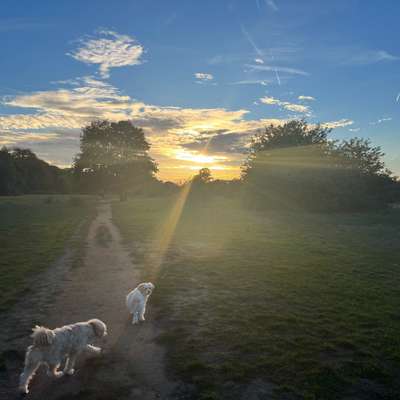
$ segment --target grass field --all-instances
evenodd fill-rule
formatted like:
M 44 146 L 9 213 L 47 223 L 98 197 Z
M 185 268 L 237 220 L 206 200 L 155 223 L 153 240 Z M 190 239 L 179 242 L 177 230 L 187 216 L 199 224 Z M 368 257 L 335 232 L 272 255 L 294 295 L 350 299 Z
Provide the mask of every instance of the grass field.
M 163 222 L 168 219 L 176 199 L 172 198 L 145 198 L 113 204 L 114 219 L 135 256 L 135 263 L 143 266 L 143 279 L 154 279 L 156 286 L 151 302 L 158 309 L 157 318 L 165 332 L 158 339 L 166 346 L 169 371 L 177 377 L 196 387 L 201 399 L 238 398 L 245 384 L 257 382 L 266 392 L 271 391 L 279 398 L 325 399 L 344 398 L 373 399 L 398 399 L 400 392 L 400 209 L 371 214 L 311 214 L 268 212 L 262 213 L 244 209 L 239 203 L 228 199 L 215 199 L 199 204 L 186 204 L 160 268 L 150 255 L 156 253 Z
M 35 195 L 35 196 L 0 197 L 0 311 L 7 308 L 12 304 L 22 291 L 29 289 L 28 285 L 30 277 L 36 272 L 48 267 L 62 254 L 69 242 L 72 246 L 71 240 L 74 234 L 77 234 L 74 239 L 77 246 L 81 236 L 79 231 L 94 212 L 93 203 L 90 198 L 82 196 L 64 196 L 60 195 L 48 196 Z

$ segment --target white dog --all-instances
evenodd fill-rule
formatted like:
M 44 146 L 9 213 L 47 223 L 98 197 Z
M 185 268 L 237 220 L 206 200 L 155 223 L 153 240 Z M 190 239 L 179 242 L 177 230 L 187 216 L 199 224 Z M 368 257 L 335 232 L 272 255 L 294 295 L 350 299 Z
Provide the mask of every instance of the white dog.
M 148 283 L 143 283 L 139 284 L 136 288 L 129 293 L 126 298 L 126 304 L 129 311 L 132 315 L 132 324 L 136 324 L 140 321 L 145 321 L 144 315 L 146 310 L 146 304 L 151 294 L 155 287 L 151 282 L 146 282 Z
M 81 322 L 57 328 L 53 330 L 40 326 L 34 326 L 32 335 L 33 341 L 33 345 L 29 346 L 26 353 L 24 370 L 20 376 L 19 390 L 25 394 L 29 392 L 28 387 L 30 382 L 39 366 L 44 363 L 47 367 L 47 372 L 49 376 L 60 377 L 65 374 L 70 375 L 74 374 L 74 363 L 81 352 L 88 351 L 94 354 L 101 354 L 101 348 L 93 346 L 89 344 L 93 339 L 103 337 L 107 335 L 107 327 L 103 322 L 97 319 L 92 319 L 86 322 Z M 65 357 L 66 359 L 65 367 L 63 371 L 57 370 Z

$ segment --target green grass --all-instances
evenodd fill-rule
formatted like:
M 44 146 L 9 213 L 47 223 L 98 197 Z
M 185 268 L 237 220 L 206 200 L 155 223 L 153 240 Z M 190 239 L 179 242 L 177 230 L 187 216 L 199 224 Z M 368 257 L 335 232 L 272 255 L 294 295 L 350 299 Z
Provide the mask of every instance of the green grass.
M 0 311 L 7 308 L 14 302 L 21 292 L 29 289 L 29 280 L 33 273 L 43 270 L 48 267 L 61 255 L 68 244 L 78 246 L 81 236 L 78 231 L 94 213 L 93 201 L 88 197 L 83 196 L 41 195 L 31 195 L 33 196 L 0 197 Z M 78 233 L 74 240 L 75 244 L 71 242 L 74 233 Z
M 159 310 L 157 318 L 165 330 L 159 339 L 167 348 L 168 370 L 186 382 L 195 384 L 202 398 L 226 398 L 225 389 L 230 382 L 247 384 L 258 377 L 275 385 L 277 399 L 284 392 L 307 399 L 332 399 L 357 394 L 364 398 L 398 398 L 400 391 L 400 211 L 394 210 L 371 214 L 310 214 L 269 212 L 259 213 L 245 209 L 231 199 L 208 200 L 204 206 L 194 204 L 186 205 L 155 283 L 156 287 L 151 303 Z M 147 279 L 152 266 L 147 255 L 155 251 L 153 240 L 176 199 L 143 198 L 113 205 L 114 218 L 127 242 L 135 249 L 135 262 L 144 264 L 143 278 Z M 367 397 L 361 396 L 368 383 Z

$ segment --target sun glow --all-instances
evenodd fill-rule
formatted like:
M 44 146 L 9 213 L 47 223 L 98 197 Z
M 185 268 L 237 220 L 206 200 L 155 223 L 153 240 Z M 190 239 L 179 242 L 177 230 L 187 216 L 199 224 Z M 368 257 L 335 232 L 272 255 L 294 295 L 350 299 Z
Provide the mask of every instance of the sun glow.
M 180 149 L 175 151 L 175 157 L 177 160 L 188 161 L 199 164 L 210 164 L 215 163 L 219 161 L 224 161 L 228 160 L 228 157 L 222 156 L 216 156 L 208 155 L 195 151 L 191 152 L 186 150 L 182 150 Z

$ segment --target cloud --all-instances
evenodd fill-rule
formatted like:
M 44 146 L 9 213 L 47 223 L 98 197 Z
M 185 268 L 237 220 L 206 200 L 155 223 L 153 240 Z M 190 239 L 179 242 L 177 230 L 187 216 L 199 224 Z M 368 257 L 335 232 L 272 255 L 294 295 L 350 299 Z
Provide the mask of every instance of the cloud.
M 20 143 L 29 143 L 46 141 L 50 141 L 55 139 L 60 136 L 56 133 L 52 133 L 24 132 L 25 131 L 20 132 L 16 131 L 10 132 L 0 132 L 0 146 L 5 146 L 16 145 Z
M 358 127 L 356 128 L 349 128 L 348 130 L 351 132 L 359 132 L 360 130 L 360 128 Z
M 194 75 L 197 80 L 196 79 L 195 83 L 200 84 L 217 85 L 217 83 L 213 82 L 214 78 L 214 77 L 212 74 L 208 73 L 195 73 Z
M 260 64 L 264 64 L 264 61 L 260 58 L 255 58 L 254 61 L 255 63 Z
M 392 120 L 392 117 L 384 117 L 380 119 L 379 119 L 376 121 L 375 121 L 368 123 L 371 125 L 375 125 L 383 123 L 383 122 L 387 122 Z
M 213 78 L 214 78 L 212 74 L 206 73 L 196 73 L 194 74 L 197 79 L 204 80 L 213 80 Z
M 239 81 L 233 82 L 230 84 L 235 85 L 249 85 L 258 84 L 263 86 L 267 86 L 270 81 L 268 80 L 243 80 Z
M 300 95 L 299 97 L 298 95 L 298 100 L 307 101 L 314 101 L 317 99 L 313 98 L 315 97 L 309 96 Z
M 265 0 L 266 5 L 271 9 L 274 11 L 278 11 L 279 10 L 275 2 L 273 1 L 275 0 Z
M 326 122 L 321 124 L 322 127 L 333 129 L 340 128 L 352 125 L 354 124 L 354 121 L 349 119 L 340 119 L 342 120 Z
M 214 76 L 212 74 L 208 73 L 203 73 L 199 72 L 194 74 L 195 78 L 199 81 L 196 82 L 201 83 L 203 83 L 212 81 L 214 78 Z
M 289 111 L 306 114 L 306 115 L 310 115 L 311 111 L 309 107 L 304 105 L 292 103 L 286 101 L 282 101 L 278 99 L 271 96 L 266 96 L 259 99 L 261 103 L 269 105 L 277 105 Z
M 244 65 L 250 70 L 253 71 L 258 71 L 263 72 L 261 71 L 275 72 L 277 71 L 293 75 L 310 76 L 308 75 L 310 74 L 305 71 L 298 69 L 287 67 L 277 66 L 257 65 L 249 64 Z
M 384 50 L 377 50 L 355 51 L 353 50 L 342 62 L 343 64 L 352 65 L 366 65 L 371 64 L 388 61 L 396 61 L 400 60 L 400 57 L 391 54 Z
M 117 33 L 113 31 L 100 31 L 97 38 L 88 38 L 80 40 L 80 47 L 76 50 L 68 55 L 79 61 L 89 64 L 95 64 L 99 65 L 99 69 L 100 75 L 104 78 L 109 77 L 109 73 L 112 68 L 134 65 L 142 63 L 141 57 L 144 51 L 143 47 L 133 37 Z

